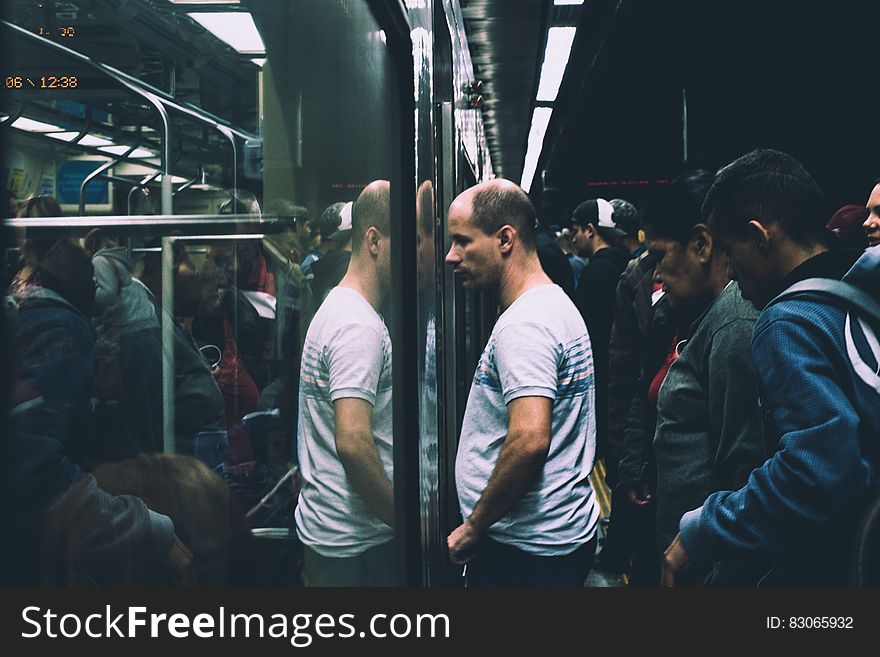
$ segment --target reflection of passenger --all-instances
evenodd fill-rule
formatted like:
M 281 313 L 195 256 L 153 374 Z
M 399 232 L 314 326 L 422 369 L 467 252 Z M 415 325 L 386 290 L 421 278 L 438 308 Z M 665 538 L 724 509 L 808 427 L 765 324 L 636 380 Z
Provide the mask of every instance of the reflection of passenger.
M 417 196 L 417 242 L 418 322 L 420 363 L 419 374 L 419 476 L 422 543 L 432 547 L 441 545 L 441 538 L 438 531 L 438 523 L 433 522 L 439 512 L 438 501 L 438 392 L 436 336 L 435 277 L 436 272 L 435 255 L 434 190 L 430 180 L 425 180 L 419 186 Z
M 227 484 L 218 474 L 196 459 L 180 455 L 163 455 L 151 454 L 99 466 L 94 472 L 94 478 L 101 489 L 114 496 L 135 496 L 143 500 L 152 511 L 169 517 L 179 538 L 193 555 L 196 579 L 199 586 L 214 586 L 257 583 L 253 577 L 260 568 L 248 543 L 249 529 L 243 512 Z
M 11 408 L 9 417 L 11 425 L 29 433 L 52 436 L 63 444 L 68 455 L 79 465 L 90 462 L 88 431 L 88 416 L 94 381 L 94 340 L 88 318 L 91 314 L 94 295 L 92 267 L 87 254 L 79 247 L 68 241 L 59 241 L 35 263 L 26 285 L 20 288 L 17 296 L 18 310 L 13 329 L 13 348 L 17 356 Z
M 94 344 L 88 320 L 94 295 L 91 262 L 83 250 L 67 240 L 58 242 L 36 262 L 29 283 L 21 292 L 11 347 L 15 374 L 8 426 L 4 426 L 9 463 L 9 489 L 16 497 L 11 516 L 15 584 L 121 585 L 171 583 L 162 573 L 163 569 L 178 582 L 191 582 L 191 555 L 175 536 L 169 518 L 149 510 L 140 499 L 112 496 L 96 487 L 94 479 L 81 471 L 92 459 L 86 431 L 89 400 L 92 393 Z
M 7 189 L 4 192 L 3 219 L 13 218 L 17 215 L 19 206 L 18 198 L 14 191 Z
M 228 288 L 228 279 L 236 276 L 236 266 L 228 262 L 221 252 L 213 251 L 214 259 L 209 259 L 198 275 L 203 285 L 202 296 L 192 327 L 193 336 L 202 347 L 209 344 L 217 347 L 221 353 L 217 381 L 224 398 L 227 428 L 232 426 L 245 415 L 257 410 L 259 398 L 259 389 L 243 359 L 239 345 L 241 336 L 251 336 L 256 333 L 257 314 L 246 301 L 238 299 L 238 290 Z
M 85 237 L 87 249 L 91 252 L 96 284 L 95 305 L 96 357 L 96 396 L 99 401 L 95 411 L 96 439 L 101 451 L 95 459 L 106 461 L 162 450 L 161 337 L 158 315 L 147 288 L 132 275 L 132 261 L 125 247 L 117 246 L 103 238 L 98 228 Z
M 15 271 L 10 271 L 10 286 L 13 296 L 17 295 L 22 288 L 28 286 L 37 261 L 43 258 L 53 246 L 57 240 L 50 238 L 37 238 L 25 239 L 26 231 L 20 233 L 18 241 L 21 252 L 19 261 L 14 267 Z M 19 207 L 17 217 L 24 218 L 60 217 L 62 214 L 60 206 L 55 198 L 50 196 L 32 196 Z
M 374 181 L 362 193 L 353 207 L 352 254 L 350 265 L 338 287 L 332 289 L 310 324 L 303 349 L 300 389 L 300 408 L 298 456 L 305 482 L 295 514 L 298 534 L 305 547 L 305 571 L 307 584 L 316 586 L 389 585 L 394 584 L 393 537 L 391 340 L 387 328 L 377 311 L 390 289 L 390 184 L 385 181 Z
M 174 330 L 175 387 L 174 392 L 176 452 L 192 456 L 195 436 L 200 432 L 225 428 L 223 397 L 205 359 L 194 342 L 190 328 L 202 297 L 202 283 L 196 275 L 195 269 L 183 250 L 182 243 L 177 242 L 174 256 L 175 318 L 165 318 L 173 322 Z M 145 261 L 143 278 L 153 292 L 153 301 L 159 313 L 161 309 L 160 261 L 158 257 L 147 257 Z
M 83 473 L 79 466 L 71 461 L 60 442 L 51 437 L 13 428 L 8 435 L 6 454 L 11 463 L 7 483 L 16 500 L 10 507 L 11 536 L 7 542 L 12 556 L 10 568 L 5 569 L 9 585 L 98 585 L 113 586 L 194 584 L 192 555 L 175 535 L 173 524 L 169 518 L 148 508 L 141 499 L 125 495 L 111 495 L 98 487 L 92 475 Z
M 352 210 L 353 204 L 349 202 L 341 206 L 338 213 L 338 228 L 325 239 L 325 255 L 319 260 L 311 264 L 314 277 L 311 281 L 314 303 L 320 306 L 329 291 L 340 282 L 348 269 L 352 250 Z

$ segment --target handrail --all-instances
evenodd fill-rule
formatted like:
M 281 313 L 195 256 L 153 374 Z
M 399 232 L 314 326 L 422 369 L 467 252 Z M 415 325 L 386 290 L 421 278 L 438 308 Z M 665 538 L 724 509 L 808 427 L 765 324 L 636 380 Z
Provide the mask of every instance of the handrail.
M 1 24 L 17 33 L 45 46 L 57 50 L 94 68 L 106 76 L 114 80 L 135 94 L 140 96 L 156 109 L 162 122 L 162 137 L 161 168 L 164 173 L 170 174 L 171 153 L 170 140 L 170 121 L 166 107 L 173 109 L 195 120 L 215 129 L 230 141 L 232 147 L 233 167 L 233 191 L 237 193 L 237 174 L 238 160 L 235 136 L 245 139 L 256 139 L 257 136 L 234 127 L 218 117 L 203 110 L 177 100 L 168 94 L 146 83 L 115 68 L 94 60 L 66 46 L 54 42 L 5 20 Z M 169 175 L 162 178 L 162 201 L 161 205 L 163 214 L 173 214 L 173 189 Z
M 81 184 L 79 195 L 79 211 L 80 215 L 85 215 L 85 191 L 87 186 L 94 180 L 103 175 L 106 171 L 127 158 L 139 147 L 142 137 L 141 127 L 138 125 L 137 135 L 137 139 L 134 144 L 130 146 L 126 152 L 116 157 L 98 168 L 86 177 Z
M 236 127 L 227 121 L 197 106 L 178 100 L 166 92 L 122 71 L 92 59 L 76 51 L 31 32 L 3 19 L 2 24 L 25 36 L 37 41 L 57 48 L 102 71 L 110 77 L 127 81 L 154 95 L 169 107 L 196 120 L 204 123 L 212 127 L 225 127 L 237 136 L 243 139 L 256 139 L 259 135 L 251 133 Z
M 160 165 L 163 172 L 170 173 L 170 120 L 167 111 L 158 96 L 141 88 L 138 83 L 134 83 L 123 73 L 98 62 L 72 49 L 38 35 L 7 21 L 1 21 L 4 26 L 21 35 L 51 49 L 57 50 L 81 62 L 94 68 L 114 80 L 133 93 L 141 97 L 154 107 L 159 114 L 162 125 Z M 172 214 L 172 191 L 170 177 L 166 175 L 163 179 L 162 192 L 162 214 Z
M 278 233 L 294 226 L 296 221 L 307 217 L 305 208 L 295 208 L 302 213 L 283 215 L 264 215 L 260 218 L 249 215 L 179 215 L 109 216 L 26 218 L 8 219 L 3 222 L 4 227 L 27 229 L 29 237 L 62 237 L 83 236 L 94 228 L 106 229 L 114 233 L 136 236 L 161 236 L 173 231 L 179 231 L 185 235 L 208 233 L 220 235 L 238 233 L 244 229 L 253 233 Z
M 128 215 L 132 215 L 132 200 L 136 190 L 148 188 L 149 184 L 160 175 L 162 175 L 162 171 L 157 171 L 145 177 L 141 181 L 134 184 L 129 191 L 127 195 L 127 211 Z M 163 178 L 163 182 L 164 184 L 165 177 L 169 176 L 166 174 Z
M 117 164 L 123 159 L 130 155 L 137 147 L 140 140 L 139 138 L 137 143 L 129 147 L 127 151 L 122 155 L 112 159 L 100 166 L 88 175 L 84 179 L 80 186 L 79 197 L 79 211 L 80 215 L 85 215 L 85 191 L 87 186 L 94 180 L 101 176 L 108 170 Z

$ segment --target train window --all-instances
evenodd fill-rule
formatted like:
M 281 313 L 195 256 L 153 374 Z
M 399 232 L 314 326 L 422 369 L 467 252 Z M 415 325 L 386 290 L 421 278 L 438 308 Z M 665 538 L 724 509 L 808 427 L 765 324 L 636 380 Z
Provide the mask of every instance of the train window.
M 4 268 L 13 365 L 9 423 L 18 448 L 14 487 L 35 493 L 17 513 L 16 551 L 26 565 L 17 576 L 22 584 L 160 584 L 194 577 L 198 584 L 387 585 L 398 584 L 394 524 L 391 300 L 397 284 L 392 279 L 392 191 L 398 183 L 400 83 L 382 30 L 367 2 L 297 1 L 212 3 L 158 1 L 42 3 L 12 0 L 3 24 L 5 91 L 0 112 L 6 194 Z M 174 552 L 194 556 L 190 567 L 166 568 Z M 46 546 L 67 544 L 67 553 Z

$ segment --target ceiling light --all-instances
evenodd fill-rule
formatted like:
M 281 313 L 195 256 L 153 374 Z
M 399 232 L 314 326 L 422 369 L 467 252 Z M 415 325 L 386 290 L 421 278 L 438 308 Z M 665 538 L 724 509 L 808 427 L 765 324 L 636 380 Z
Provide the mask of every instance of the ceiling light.
M 522 177 L 520 186 L 528 193 L 536 171 L 539 157 L 541 153 L 546 132 L 552 113 L 552 108 L 546 107 L 535 107 L 533 114 L 532 121 L 529 133 L 527 151 L 524 164 Z
M 584 0 L 554 0 L 554 5 L 559 6 L 567 6 L 582 5 L 584 4 Z M 171 0 L 174 1 L 176 0 Z
M 265 53 L 265 47 L 250 12 L 198 12 L 187 14 L 194 20 L 219 39 L 223 41 L 240 53 L 259 55 Z
M 85 134 L 77 143 L 78 145 L 90 147 L 111 146 L 113 145 L 111 141 L 91 134 Z
M 114 145 L 112 146 L 103 146 L 98 149 L 104 152 L 116 155 L 125 155 L 131 147 L 122 145 Z M 131 158 L 143 158 L 156 156 L 154 152 L 141 148 L 136 148 L 127 156 Z
M 540 77 L 540 81 L 536 98 L 540 102 L 551 102 L 555 101 L 560 88 L 576 32 L 576 27 L 550 27 Z
M 62 132 L 50 133 L 45 136 L 51 137 L 51 138 L 69 142 L 76 138 L 80 133 L 73 131 L 68 131 L 66 132 Z
M 172 4 L 191 5 L 208 5 L 231 4 L 240 4 L 240 0 L 169 0 Z
M 178 184 L 182 183 L 187 182 L 188 179 L 177 176 L 171 175 L 171 183 Z M 162 182 L 164 175 L 160 175 L 156 178 L 156 182 Z
M 25 131 L 43 133 L 55 132 L 63 130 L 61 127 L 45 123 L 22 117 L 20 117 L 14 121 L 11 125 L 16 128 Z
M 266 60 L 265 58 L 255 58 L 250 60 L 256 65 L 261 68 L 263 68 L 264 64 L 265 64 Z

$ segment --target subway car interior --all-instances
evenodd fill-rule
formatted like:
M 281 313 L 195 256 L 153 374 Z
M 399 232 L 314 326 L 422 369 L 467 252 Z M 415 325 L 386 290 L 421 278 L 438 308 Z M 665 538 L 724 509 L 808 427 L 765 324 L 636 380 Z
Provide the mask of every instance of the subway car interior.
M 572 231 L 572 211 L 587 198 L 623 198 L 640 207 L 687 169 L 717 169 L 757 147 L 779 148 L 803 162 L 825 194 L 828 216 L 847 203 L 863 206 L 878 174 L 878 61 L 870 3 L 733 2 L 598 0 L 7 0 L 2 19 L 3 98 L 0 107 L 4 209 L 3 415 L 8 516 L 13 521 L 4 582 L 14 585 L 153 586 L 179 582 L 139 551 L 157 513 L 172 519 L 175 537 L 192 553 L 196 585 L 305 586 L 297 518 L 316 513 L 299 499 L 305 475 L 322 476 L 323 459 L 304 452 L 303 408 L 323 385 L 309 348 L 311 322 L 352 261 L 352 213 L 365 195 L 379 197 L 390 220 L 377 253 L 390 248 L 388 288 L 377 305 L 387 336 L 387 404 L 379 453 L 392 485 L 393 510 L 384 526 L 395 585 L 461 587 L 463 569 L 450 562 L 446 538 L 461 522 L 454 463 L 473 374 L 500 311 L 497 294 L 465 288 L 446 262 L 448 208 L 462 191 L 493 178 L 511 179 L 529 193 L 541 230 L 561 244 Z M 590 476 L 606 521 L 612 495 L 600 460 Z M 623 586 L 627 578 L 593 574 L 588 586 Z M 342 495 L 326 501 L 326 514 L 352 501 Z M 107 540 L 110 524 L 125 536 Z M 374 507 L 356 499 L 365 516 Z

